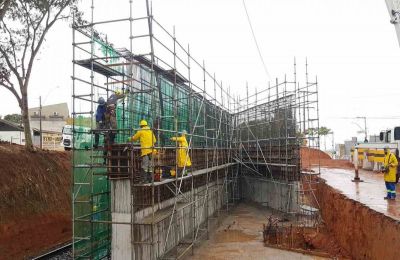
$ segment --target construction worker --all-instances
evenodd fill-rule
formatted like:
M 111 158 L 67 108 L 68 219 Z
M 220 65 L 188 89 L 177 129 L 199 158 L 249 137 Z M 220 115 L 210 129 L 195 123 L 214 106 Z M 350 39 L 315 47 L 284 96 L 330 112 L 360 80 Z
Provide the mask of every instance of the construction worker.
M 186 138 L 186 134 L 187 134 L 186 130 L 183 130 L 181 136 L 179 137 L 172 137 L 171 140 L 172 141 L 176 142 L 179 147 L 178 149 L 177 164 L 180 174 L 178 175 L 182 174 L 182 170 L 191 166 L 191 161 L 188 152 L 188 143 Z
M 136 132 L 136 134 L 132 137 L 128 138 L 128 142 L 135 141 L 140 141 L 141 152 L 141 156 L 142 180 L 146 183 L 151 182 L 151 174 L 153 171 L 152 156 L 155 152 L 154 148 L 156 141 L 155 135 L 148 125 L 147 120 L 140 120 L 140 130 Z
M 113 144 L 114 142 L 115 137 L 116 133 L 111 130 L 117 129 L 116 111 L 117 105 L 117 101 L 125 97 L 125 93 L 124 95 L 121 90 L 116 90 L 107 100 L 107 107 L 105 115 L 105 120 L 106 122 L 105 127 L 109 129 L 108 138 L 109 144 Z
M 388 146 L 384 146 L 385 155 L 383 165 L 384 178 L 387 191 L 387 196 L 383 199 L 394 200 L 396 197 L 396 177 L 398 162 L 395 154 L 393 154 Z
M 100 97 L 98 100 L 98 106 L 96 112 L 96 128 L 97 130 L 104 129 L 105 127 L 105 119 L 106 107 L 106 103 L 103 97 Z M 99 138 L 99 132 L 95 132 L 95 141 L 93 146 L 94 148 L 98 148 Z

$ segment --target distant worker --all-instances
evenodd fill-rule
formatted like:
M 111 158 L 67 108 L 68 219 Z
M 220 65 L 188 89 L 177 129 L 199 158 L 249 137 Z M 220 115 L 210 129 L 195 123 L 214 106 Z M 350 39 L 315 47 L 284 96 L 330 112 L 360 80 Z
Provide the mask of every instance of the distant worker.
M 177 165 L 179 169 L 178 176 L 179 176 L 184 173 L 182 172 L 184 168 L 187 168 L 191 166 L 191 161 L 188 152 L 188 143 L 186 138 L 186 134 L 187 134 L 186 130 L 183 130 L 181 136 L 179 137 L 172 137 L 171 140 L 172 141 L 176 142 L 179 148 L 178 147 Z
M 383 165 L 384 178 L 387 191 L 387 196 L 383 199 L 394 200 L 396 197 L 396 177 L 398 162 L 395 154 L 393 154 L 390 150 L 389 146 L 385 146 L 384 151 L 385 151 L 385 155 Z
M 117 101 L 125 97 L 125 93 L 124 95 L 120 90 L 116 90 L 107 100 L 107 108 L 105 116 L 106 124 L 106 128 L 109 129 L 108 138 L 109 144 L 113 144 L 116 134 L 113 130 L 117 129 L 116 111 L 117 105 Z
M 106 107 L 107 109 L 106 103 L 103 97 L 100 97 L 98 100 L 98 106 L 96 112 L 95 119 L 96 117 L 96 129 L 99 130 L 104 129 L 105 127 L 105 119 Z M 95 139 L 93 147 L 96 148 L 98 148 L 99 140 L 99 131 L 96 131 L 95 134 Z
M 153 171 L 152 156 L 155 152 L 154 145 L 155 147 L 156 140 L 155 136 L 153 132 L 148 125 L 147 120 L 140 120 L 140 128 L 133 137 L 128 138 L 128 142 L 135 141 L 140 141 L 141 153 L 141 170 L 142 168 L 141 175 L 143 183 L 148 183 L 152 181 L 151 176 Z

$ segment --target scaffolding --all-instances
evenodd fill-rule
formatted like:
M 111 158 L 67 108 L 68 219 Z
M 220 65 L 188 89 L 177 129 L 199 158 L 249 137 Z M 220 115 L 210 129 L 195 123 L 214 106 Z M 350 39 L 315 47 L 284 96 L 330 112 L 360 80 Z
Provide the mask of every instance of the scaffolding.
M 73 246 L 74 258 L 100 259 L 111 255 L 113 232 L 123 226 L 129 226 L 131 234 L 131 259 L 146 258 L 178 258 L 194 247 L 194 242 L 209 233 L 209 217 L 218 213 L 223 206 L 227 209 L 233 202 L 228 199 L 236 180 L 233 174 L 235 165 L 232 161 L 233 118 L 230 112 L 233 100 L 214 76 L 206 70 L 204 62 L 200 63 L 190 55 L 189 46 L 185 48 L 176 39 L 175 35 L 168 32 L 153 18 L 148 1 L 146 16 L 134 18 L 132 14 L 132 1 L 129 1 L 130 17 L 111 21 L 94 21 L 94 0 L 90 22 L 74 19 L 73 30 L 73 181 L 74 185 L 73 200 Z M 125 141 L 134 134 L 141 119 L 146 119 L 152 127 L 158 141 L 153 148 L 158 154 L 152 157 L 152 163 L 159 171 L 181 173 L 181 175 L 155 182 L 156 171 L 152 172 L 152 184 L 140 184 L 140 147 Z M 117 129 L 97 129 L 95 121 L 95 111 L 99 97 L 109 98 L 117 89 L 127 94 L 117 103 L 116 112 Z M 130 48 L 115 48 L 96 28 L 109 23 L 129 23 Z M 192 159 L 192 167 L 179 169 L 176 163 L 178 145 L 169 138 L 182 134 L 183 130 L 188 132 L 189 154 Z M 148 38 L 150 50 L 139 53 L 133 53 L 134 41 Z M 134 23 L 147 22 L 148 30 L 145 35 L 135 35 L 133 31 Z M 126 208 L 132 219 L 118 220 L 117 208 Z M 181 219 L 189 220 L 185 231 L 180 232 L 176 226 Z M 99 149 L 93 148 L 94 134 L 101 135 Z M 122 187 L 126 189 L 126 197 L 116 191 Z M 115 135 L 115 143 L 108 142 L 110 135 Z M 169 39 L 169 45 L 161 41 L 161 37 Z M 124 181 L 128 181 L 129 186 L 125 188 Z
M 235 96 L 211 73 L 207 71 L 204 61 L 200 62 L 191 55 L 189 46 L 184 47 L 176 38 L 175 32 L 170 33 L 153 16 L 150 4 L 146 0 L 146 12 L 142 15 L 133 15 L 133 0 L 126 1 L 130 17 L 105 21 L 94 21 L 95 8 L 92 0 L 90 22 L 75 16 L 72 28 L 73 44 L 72 106 L 73 130 L 73 258 L 78 259 L 100 259 L 113 257 L 118 248 L 126 247 L 118 252 L 128 259 L 178 259 L 194 249 L 196 242 L 208 236 L 212 223 L 219 215 L 221 210 L 227 211 L 243 197 L 243 175 L 273 183 L 275 187 L 271 192 L 278 194 L 279 210 L 289 213 L 298 213 L 303 210 L 310 211 L 315 204 L 309 203 L 315 174 L 305 174 L 301 169 L 300 146 L 319 148 L 318 126 L 318 84 L 309 82 L 307 72 L 306 86 L 301 86 L 297 81 L 295 67 L 294 79 L 290 81 L 276 82 L 265 89 L 241 99 Z M 154 166 L 151 183 L 141 184 L 140 165 L 140 146 L 126 141 L 139 129 L 138 124 L 141 119 L 147 120 L 158 141 L 150 148 L 157 152 L 151 159 Z M 99 96 L 107 100 L 119 90 L 123 93 L 116 105 L 116 127 L 99 128 L 95 119 Z M 179 168 L 177 164 L 179 145 L 170 138 L 181 135 L 185 130 L 187 134 L 189 147 L 185 153 L 191 157 L 192 166 Z M 129 38 L 128 47 L 117 48 L 110 40 L 113 35 L 101 33 L 102 28 L 108 26 L 115 28 L 126 28 Z M 289 195 L 280 194 L 279 186 L 289 187 Z M 100 135 L 99 148 L 93 147 L 95 135 Z M 160 178 L 163 174 L 176 172 L 174 177 Z M 122 34 L 121 30 L 115 30 L 114 34 Z M 293 196 L 300 201 L 293 204 Z
M 277 78 L 264 89 L 257 91 L 250 96 L 246 85 L 246 97 L 237 100 L 238 106 L 235 112 L 236 124 L 235 129 L 237 138 L 234 143 L 238 153 L 233 159 L 240 164 L 241 179 L 240 183 L 249 186 L 249 178 L 255 179 L 260 182 L 268 183 L 268 191 L 266 196 L 274 198 L 273 203 L 268 205 L 284 213 L 297 215 L 304 225 L 311 226 L 317 225 L 320 219 L 318 213 L 319 205 L 314 193 L 320 172 L 319 163 L 319 152 L 316 159 L 309 155 L 320 148 L 319 130 L 318 85 L 317 77 L 314 82 L 309 80 L 308 62 L 305 63 L 305 85 L 299 83 L 297 77 L 297 66 L 295 58 L 292 80 L 285 75 L 282 81 Z M 254 185 L 248 190 L 251 192 L 250 197 L 254 196 Z

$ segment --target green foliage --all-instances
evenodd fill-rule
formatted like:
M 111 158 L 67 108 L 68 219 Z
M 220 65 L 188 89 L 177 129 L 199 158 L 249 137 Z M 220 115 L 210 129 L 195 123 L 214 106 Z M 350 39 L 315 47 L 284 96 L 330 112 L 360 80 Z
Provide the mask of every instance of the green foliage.
M 310 128 L 306 130 L 307 134 L 307 135 L 312 136 L 320 135 L 321 136 L 325 136 L 329 134 L 330 134 L 331 131 L 332 130 L 326 127 L 322 126 L 318 128 Z
M 22 122 L 22 116 L 19 114 L 9 114 L 5 116 L 4 115 L 4 120 L 6 120 L 14 123 L 21 124 Z
M 318 132 L 320 136 L 324 136 L 328 135 L 331 131 L 332 130 L 326 127 L 323 126 L 319 128 Z

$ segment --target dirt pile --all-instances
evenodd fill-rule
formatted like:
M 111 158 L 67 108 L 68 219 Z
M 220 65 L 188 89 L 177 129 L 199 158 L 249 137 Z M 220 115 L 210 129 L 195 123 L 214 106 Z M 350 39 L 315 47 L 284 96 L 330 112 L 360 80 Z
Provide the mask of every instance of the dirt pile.
M 69 241 L 71 237 L 71 177 L 70 154 L 65 152 L 46 151 L 26 152 L 22 146 L 15 145 L 0 144 L 0 196 L 1 200 L 0 207 L 0 259 L 19 259 L 37 254 L 59 243 Z
M 317 149 L 312 148 L 302 147 L 300 151 L 302 169 L 305 170 L 310 170 L 311 168 L 319 165 L 323 167 L 332 168 L 339 168 L 350 169 L 354 168 L 352 164 L 347 160 L 342 160 L 332 159 L 329 155 L 322 151 Z

